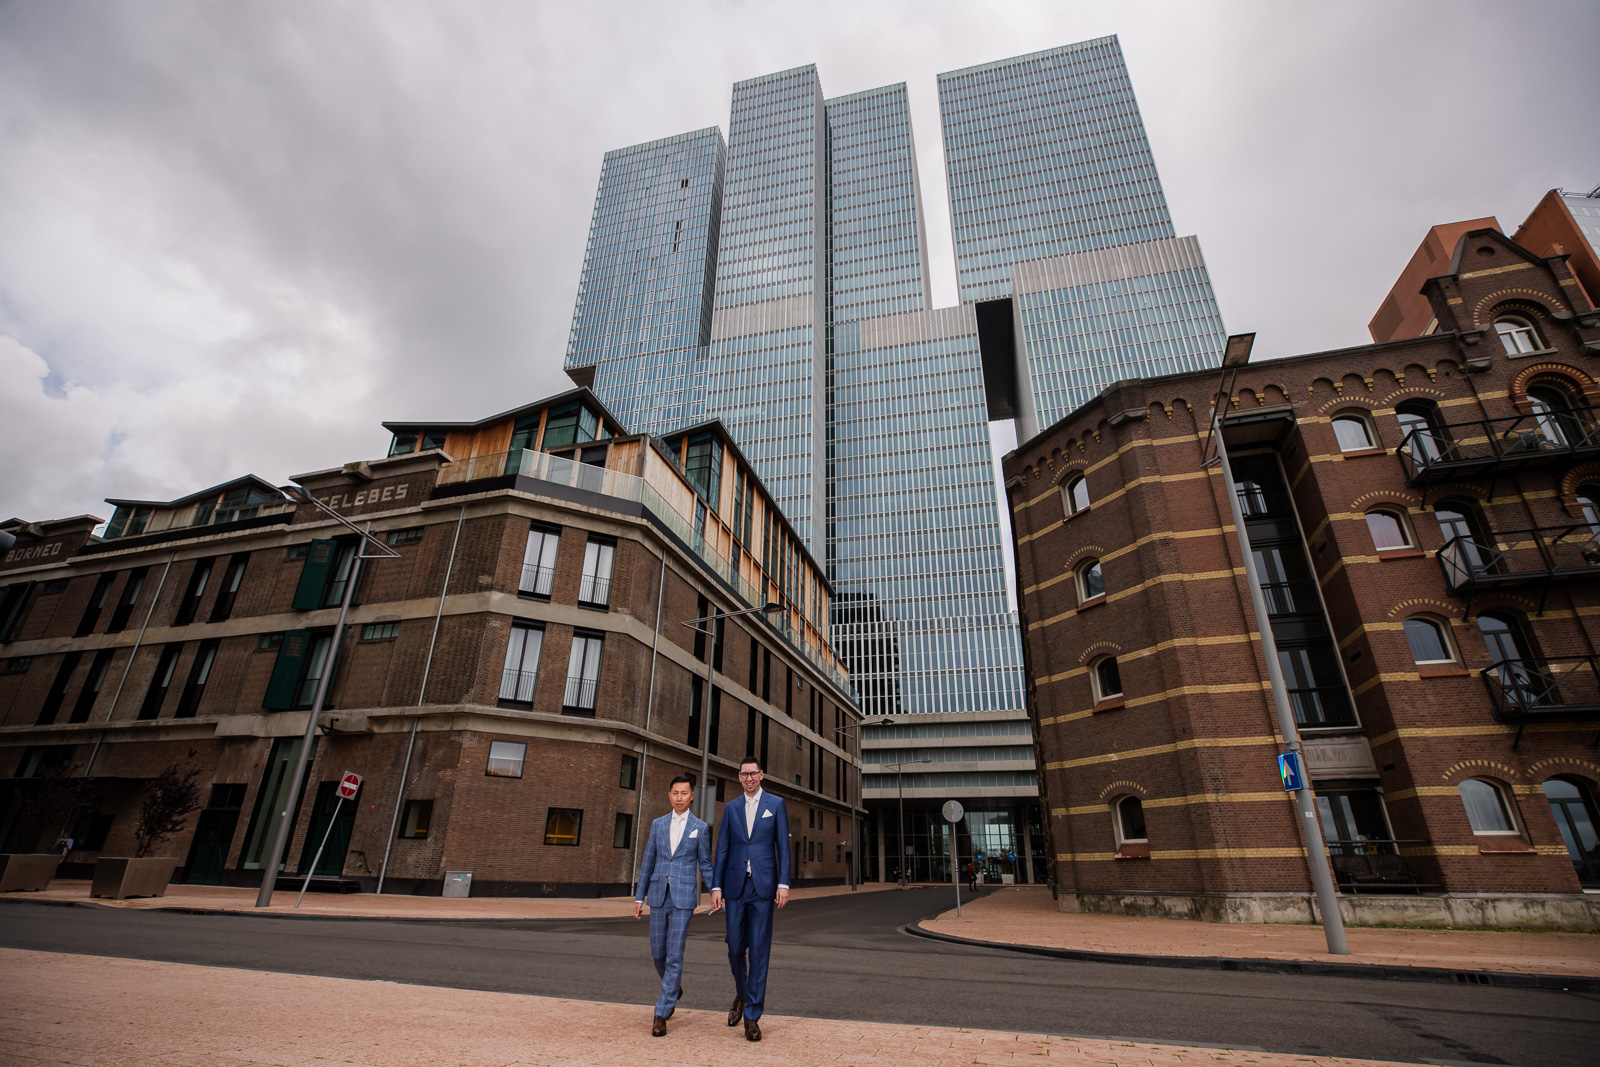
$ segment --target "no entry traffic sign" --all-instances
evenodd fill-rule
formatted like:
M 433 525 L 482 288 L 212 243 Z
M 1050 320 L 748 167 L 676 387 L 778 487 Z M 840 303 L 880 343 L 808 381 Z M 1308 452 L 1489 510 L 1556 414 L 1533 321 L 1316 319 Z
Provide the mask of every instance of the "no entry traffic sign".
M 338 796 L 342 799 L 353 799 L 359 790 L 362 782 L 361 776 L 352 772 L 345 772 L 338 786 Z

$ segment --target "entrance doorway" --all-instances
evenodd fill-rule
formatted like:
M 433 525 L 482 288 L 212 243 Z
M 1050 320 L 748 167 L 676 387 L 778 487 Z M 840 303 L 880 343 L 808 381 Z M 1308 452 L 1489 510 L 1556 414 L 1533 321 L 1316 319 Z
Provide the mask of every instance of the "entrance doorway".
M 326 833 L 327 842 L 314 873 L 318 877 L 341 877 L 353 829 L 353 825 L 361 795 L 359 791 L 354 799 L 339 804 L 337 794 L 338 781 L 325 781 L 319 783 L 310 825 L 304 841 L 297 872 L 303 876 L 308 870 Z M 330 819 L 333 823 L 331 834 L 329 830 Z
M 246 788 L 245 783 L 213 785 L 207 806 L 201 813 L 185 865 L 185 882 L 189 884 L 220 885 L 227 857 L 241 812 Z

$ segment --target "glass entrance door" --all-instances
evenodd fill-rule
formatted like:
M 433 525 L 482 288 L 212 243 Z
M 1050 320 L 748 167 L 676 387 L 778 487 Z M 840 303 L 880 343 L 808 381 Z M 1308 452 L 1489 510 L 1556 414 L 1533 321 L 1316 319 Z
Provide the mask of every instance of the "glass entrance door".
M 1600 837 L 1597 833 L 1594 798 L 1585 785 L 1569 779 L 1555 778 L 1544 783 L 1543 788 L 1559 830 L 1581 884 L 1586 889 L 1600 889 Z

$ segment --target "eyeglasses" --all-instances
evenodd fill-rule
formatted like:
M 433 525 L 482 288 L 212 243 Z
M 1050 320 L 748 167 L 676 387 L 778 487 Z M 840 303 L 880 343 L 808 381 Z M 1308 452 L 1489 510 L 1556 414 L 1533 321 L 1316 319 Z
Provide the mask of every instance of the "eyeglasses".
M 762 772 L 758 771 L 756 772 L 740 772 L 738 776 L 742 779 L 753 779 L 762 777 Z

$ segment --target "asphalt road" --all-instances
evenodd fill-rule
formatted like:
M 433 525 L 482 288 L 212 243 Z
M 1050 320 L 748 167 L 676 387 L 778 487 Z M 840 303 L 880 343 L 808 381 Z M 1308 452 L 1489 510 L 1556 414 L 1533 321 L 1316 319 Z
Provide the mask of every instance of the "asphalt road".
M 773 1014 L 1159 1041 L 1430 1063 L 1516 1064 L 1525 1067 L 1591 1067 L 1600 1044 L 1600 994 L 1361 979 L 1186 970 L 1074 962 L 945 944 L 905 935 L 898 927 L 948 906 L 946 889 L 848 895 L 795 902 L 778 915 L 766 1008 Z M 8 901 L 0 909 L 0 946 L 650 1005 L 657 991 L 644 921 L 403 923 L 379 920 L 347 921 L 66 907 Z M 684 1007 L 723 1010 L 732 998 L 720 916 L 694 920 L 687 954 Z

